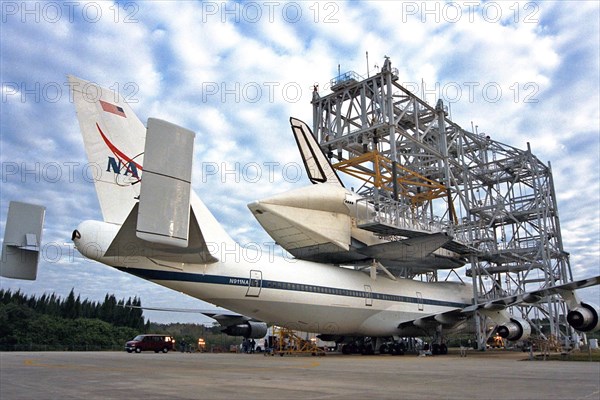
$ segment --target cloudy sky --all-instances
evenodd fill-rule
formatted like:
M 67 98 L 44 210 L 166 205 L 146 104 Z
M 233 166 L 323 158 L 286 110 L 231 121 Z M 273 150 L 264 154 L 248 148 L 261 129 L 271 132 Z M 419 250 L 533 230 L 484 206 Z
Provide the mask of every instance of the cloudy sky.
M 301 162 L 288 125 L 289 115 L 312 121 L 311 92 L 315 82 L 326 95 L 328 81 L 340 71 L 374 72 L 388 55 L 405 86 L 423 94 L 431 105 L 439 96 L 451 104 L 452 119 L 467 129 L 472 122 L 493 139 L 522 149 L 529 143 L 540 160 L 552 163 L 565 249 L 571 253 L 571 266 L 576 279 L 600 274 L 600 219 L 599 4 L 595 1 L 561 2 L 376 2 L 193 2 L 29 2 L 5 1 L 1 3 L 1 175 L 0 233 L 4 229 L 9 200 L 19 200 L 47 206 L 43 257 L 35 283 L 1 278 L 0 287 L 35 294 L 53 291 L 65 297 L 72 288 L 83 297 L 101 300 L 108 291 L 120 298 L 138 295 L 145 306 L 206 308 L 202 302 L 84 259 L 69 245 L 71 232 L 84 219 L 102 219 L 93 185 L 83 174 L 86 159 L 73 104 L 69 97 L 66 74 L 72 74 L 117 91 L 127 99 L 143 122 L 149 117 L 162 118 L 196 131 L 193 187 L 237 241 L 263 244 L 271 242 L 245 206 L 251 201 L 308 184 L 306 176 L 296 176 Z M 153 321 L 201 321 L 196 314 L 145 313 Z M 263 168 L 260 177 L 244 166 L 257 164 Z M 598 290 L 586 290 L 585 297 L 598 300 Z

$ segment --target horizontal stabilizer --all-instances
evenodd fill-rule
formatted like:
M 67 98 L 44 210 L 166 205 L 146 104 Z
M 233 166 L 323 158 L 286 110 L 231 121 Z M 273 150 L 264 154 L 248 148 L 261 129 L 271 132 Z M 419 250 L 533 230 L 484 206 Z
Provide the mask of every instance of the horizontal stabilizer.
M 137 236 L 136 231 L 138 212 L 138 205 L 136 204 L 132 210 L 106 252 L 104 257 L 116 257 L 118 263 L 118 259 L 122 259 L 139 256 L 159 261 L 200 264 L 207 264 L 219 261 L 212 256 L 209 250 L 196 218 L 196 214 L 191 210 L 189 235 L 188 240 L 188 246 L 185 248 L 142 240 Z
M 290 118 L 291 127 L 310 181 L 314 184 L 323 183 L 327 183 L 340 186 L 344 186 L 331 164 L 321 149 L 309 127 L 301 120 L 294 118 Z
M 180 247 L 187 247 L 190 216 L 191 171 L 192 167 L 194 132 L 188 130 L 168 122 L 153 118 L 149 118 L 148 123 L 144 155 L 145 164 L 141 187 L 136 232 L 137 237 L 146 241 Z
M 10 278 L 18 279 L 35 280 L 37 276 L 37 272 L 41 239 L 45 213 L 45 207 L 41 206 L 18 202 L 10 201 L 2 249 L 2 257 L 0 261 L 0 276 Z
M 402 240 L 389 242 L 366 247 L 358 250 L 361 254 L 377 259 L 400 260 L 420 259 L 424 258 L 451 240 L 449 236 L 444 233 L 433 234 L 415 237 Z

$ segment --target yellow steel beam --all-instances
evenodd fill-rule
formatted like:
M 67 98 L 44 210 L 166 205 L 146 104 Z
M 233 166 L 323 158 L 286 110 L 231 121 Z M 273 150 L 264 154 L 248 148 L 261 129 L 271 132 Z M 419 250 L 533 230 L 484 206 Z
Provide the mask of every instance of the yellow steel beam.
M 392 161 L 388 158 L 382 155 L 377 151 L 372 151 L 351 159 L 342 161 L 332 165 L 337 170 L 347 174 L 365 182 L 372 184 L 379 189 L 393 191 L 392 165 Z M 410 199 L 413 205 L 417 205 L 429 200 L 444 197 L 447 195 L 445 186 L 397 163 L 397 171 L 401 172 L 396 181 L 401 195 Z M 367 162 L 373 163 L 373 167 L 367 167 L 363 170 L 357 168 Z M 423 191 L 416 193 L 410 191 L 410 186 L 423 188 Z

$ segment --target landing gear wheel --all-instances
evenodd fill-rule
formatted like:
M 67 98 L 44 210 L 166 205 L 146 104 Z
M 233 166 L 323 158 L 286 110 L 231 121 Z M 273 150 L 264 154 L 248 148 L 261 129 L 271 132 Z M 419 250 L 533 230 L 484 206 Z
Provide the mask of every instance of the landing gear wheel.
M 448 353 L 448 348 L 446 344 L 441 344 L 440 347 L 440 354 L 443 355 L 447 355 Z
M 394 354 L 399 355 L 404 355 L 404 345 L 401 343 L 395 343 L 393 346 L 394 350 Z
M 384 344 L 380 346 L 379 350 L 380 354 L 389 354 L 389 349 L 388 345 Z
M 368 346 L 361 346 L 360 351 L 361 354 L 364 355 L 370 355 L 374 354 L 374 351 L 371 345 L 366 345 Z
M 359 349 L 357 345 L 353 343 L 349 343 L 342 346 L 342 353 L 345 354 L 355 354 L 359 353 Z

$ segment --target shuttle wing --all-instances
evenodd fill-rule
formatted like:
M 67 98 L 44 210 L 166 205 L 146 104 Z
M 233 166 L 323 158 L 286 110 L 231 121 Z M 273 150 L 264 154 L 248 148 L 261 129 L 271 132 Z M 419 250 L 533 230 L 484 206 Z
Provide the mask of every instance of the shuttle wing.
M 436 233 L 402 240 L 389 242 L 366 247 L 358 250 L 362 254 L 380 260 L 412 260 L 425 258 L 434 251 L 451 241 L 451 237 L 444 233 Z

